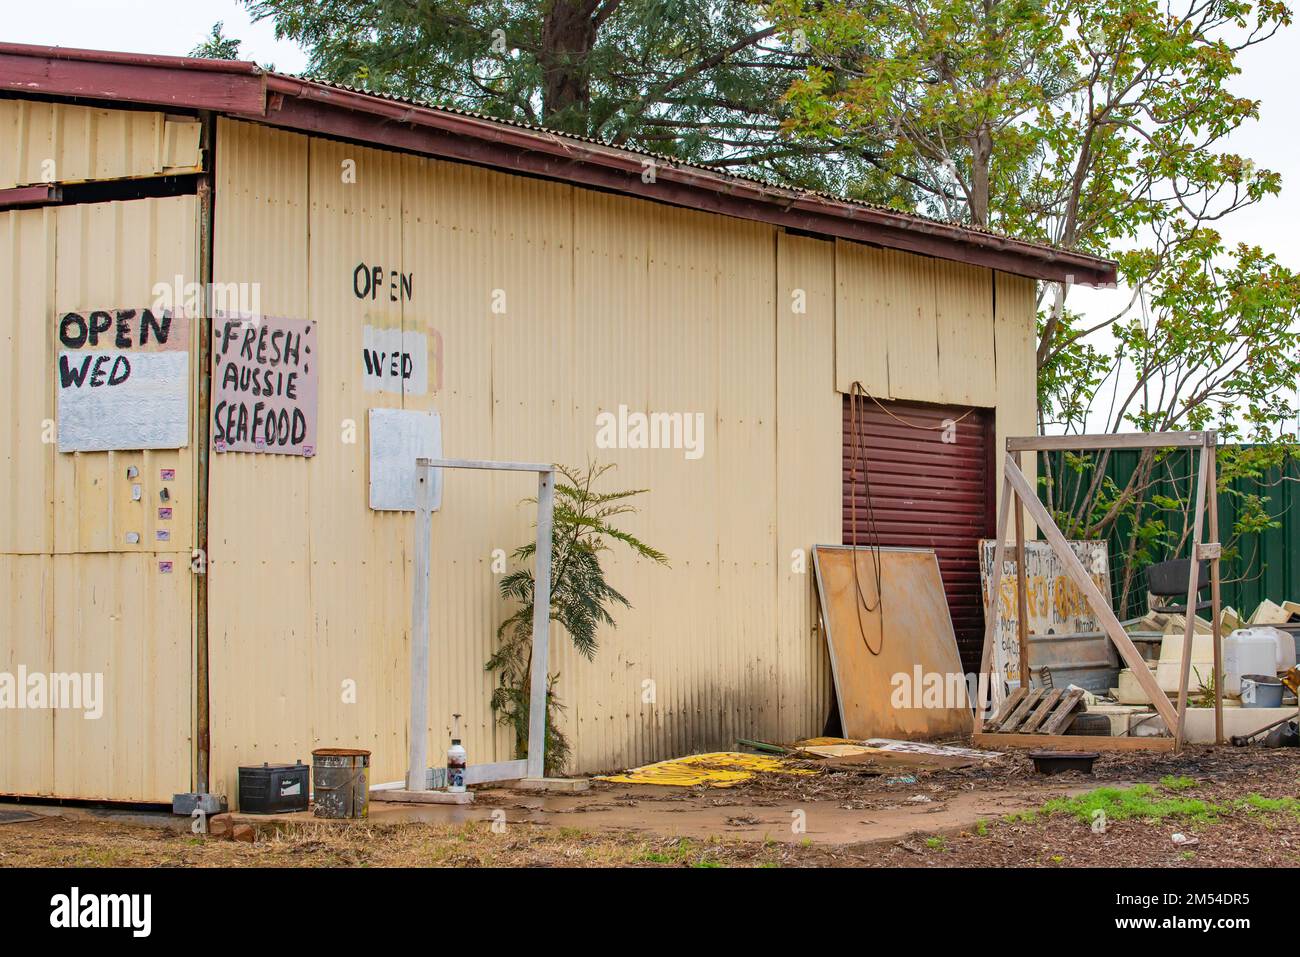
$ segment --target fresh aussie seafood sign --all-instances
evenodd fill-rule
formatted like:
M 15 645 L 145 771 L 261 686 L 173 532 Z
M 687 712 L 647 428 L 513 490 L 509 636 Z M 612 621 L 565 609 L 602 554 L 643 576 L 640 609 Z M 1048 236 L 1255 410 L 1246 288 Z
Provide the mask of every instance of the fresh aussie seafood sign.
M 313 321 L 270 317 L 219 318 L 213 322 L 213 441 L 216 452 L 238 451 L 313 456 L 316 448 L 318 361 L 317 338 Z
M 58 354 L 57 363 L 57 448 L 61 452 L 182 448 L 188 444 L 189 348 L 190 322 L 185 316 L 142 308 L 112 308 L 60 313 L 57 323 Z

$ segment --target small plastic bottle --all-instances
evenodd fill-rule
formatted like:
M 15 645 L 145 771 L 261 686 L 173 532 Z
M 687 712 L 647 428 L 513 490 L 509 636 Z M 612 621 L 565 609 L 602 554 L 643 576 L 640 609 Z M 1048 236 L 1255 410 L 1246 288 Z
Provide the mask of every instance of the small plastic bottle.
M 467 763 L 467 753 L 461 742 L 459 728 L 460 714 L 454 714 L 451 746 L 447 752 L 447 792 L 462 793 L 466 791 L 465 776 L 465 771 Z

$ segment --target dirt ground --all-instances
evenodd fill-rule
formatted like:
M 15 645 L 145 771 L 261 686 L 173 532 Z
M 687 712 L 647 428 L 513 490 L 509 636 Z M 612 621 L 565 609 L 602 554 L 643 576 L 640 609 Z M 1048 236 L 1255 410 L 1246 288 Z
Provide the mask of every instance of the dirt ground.
M 825 771 L 809 776 L 767 774 L 725 789 L 636 786 L 596 782 L 586 794 L 544 796 L 505 789 L 486 790 L 468 807 L 375 805 L 370 821 L 325 823 L 308 817 L 257 821 L 255 843 L 242 843 L 191 834 L 185 819 L 107 814 L 85 809 L 37 807 L 38 821 L 0 824 L 0 866 L 644 866 L 659 867 L 916 866 L 1296 866 L 1300 860 L 1300 749 L 1190 748 L 1180 755 L 1140 753 L 1104 754 L 1091 775 L 1037 776 L 1027 758 L 1014 752 L 979 768 L 933 771 L 898 769 L 879 775 Z

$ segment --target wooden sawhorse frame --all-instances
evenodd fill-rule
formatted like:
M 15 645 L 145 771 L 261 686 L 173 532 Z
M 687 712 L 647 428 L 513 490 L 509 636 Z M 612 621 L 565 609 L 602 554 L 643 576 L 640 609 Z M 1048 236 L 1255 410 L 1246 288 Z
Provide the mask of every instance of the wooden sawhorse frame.
M 985 632 L 975 714 L 975 745 L 1123 749 L 1179 750 L 1183 747 L 1197 598 L 1200 561 L 1209 560 L 1211 573 L 1216 743 L 1223 744 L 1220 565 L 1221 547 L 1218 536 L 1216 447 L 1217 432 L 1186 432 L 1008 437 L 993 568 L 988 585 Z M 1177 709 L 1163 692 L 1112 609 L 1110 597 L 1103 595 L 1038 497 L 1031 482 L 1021 469 L 1022 452 L 1089 450 L 1173 448 L 1199 449 L 1186 617 Z M 1024 512 L 1038 525 L 1069 576 L 1091 606 L 1100 624 L 1166 724 L 1173 737 L 1121 737 L 1070 735 L 996 734 L 983 732 L 988 697 L 994 681 L 1002 682 L 1002 675 L 992 675 L 993 645 L 1000 616 L 998 593 L 1005 557 L 1009 521 L 1013 499 L 1015 503 L 1015 538 L 1021 686 L 1029 687 L 1027 599 L 1024 552 Z M 1208 542 L 1203 541 L 1202 531 L 1208 517 Z

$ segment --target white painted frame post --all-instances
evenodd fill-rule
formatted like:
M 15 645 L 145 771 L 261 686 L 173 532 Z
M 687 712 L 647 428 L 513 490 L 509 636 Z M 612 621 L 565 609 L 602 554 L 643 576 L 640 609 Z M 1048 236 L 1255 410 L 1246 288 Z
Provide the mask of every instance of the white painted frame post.
M 538 503 L 534 582 L 533 642 L 530 681 L 530 701 L 527 773 L 529 778 L 544 778 L 549 656 L 549 625 L 551 610 L 551 570 L 554 499 L 554 472 L 548 471 L 538 474 Z
M 554 505 L 555 466 L 547 464 L 478 460 L 417 458 L 415 533 L 413 561 L 409 751 L 406 791 L 430 791 L 427 742 L 428 730 L 428 678 L 430 567 L 432 524 L 432 468 L 447 468 L 533 472 L 538 474 L 538 498 L 533 631 L 533 651 L 530 675 L 530 700 L 528 758 L 466 767 L 466 783 L 473 784 L 544 776 L 546 729 L 546 694 L 549 660 L 549 629 L 551 598 L 551 563 Z
M 406 784 L 407 790 L 418 791 L 427 790 L 428 758 L 427 747 L 428 725 L 428 667 L 430 556 L 432 521 L 432 492 L 430 458 L 416 458 L 416 501 L 413 558 L 412 623 L 410 657 L 410 717 L 408 766 Z

